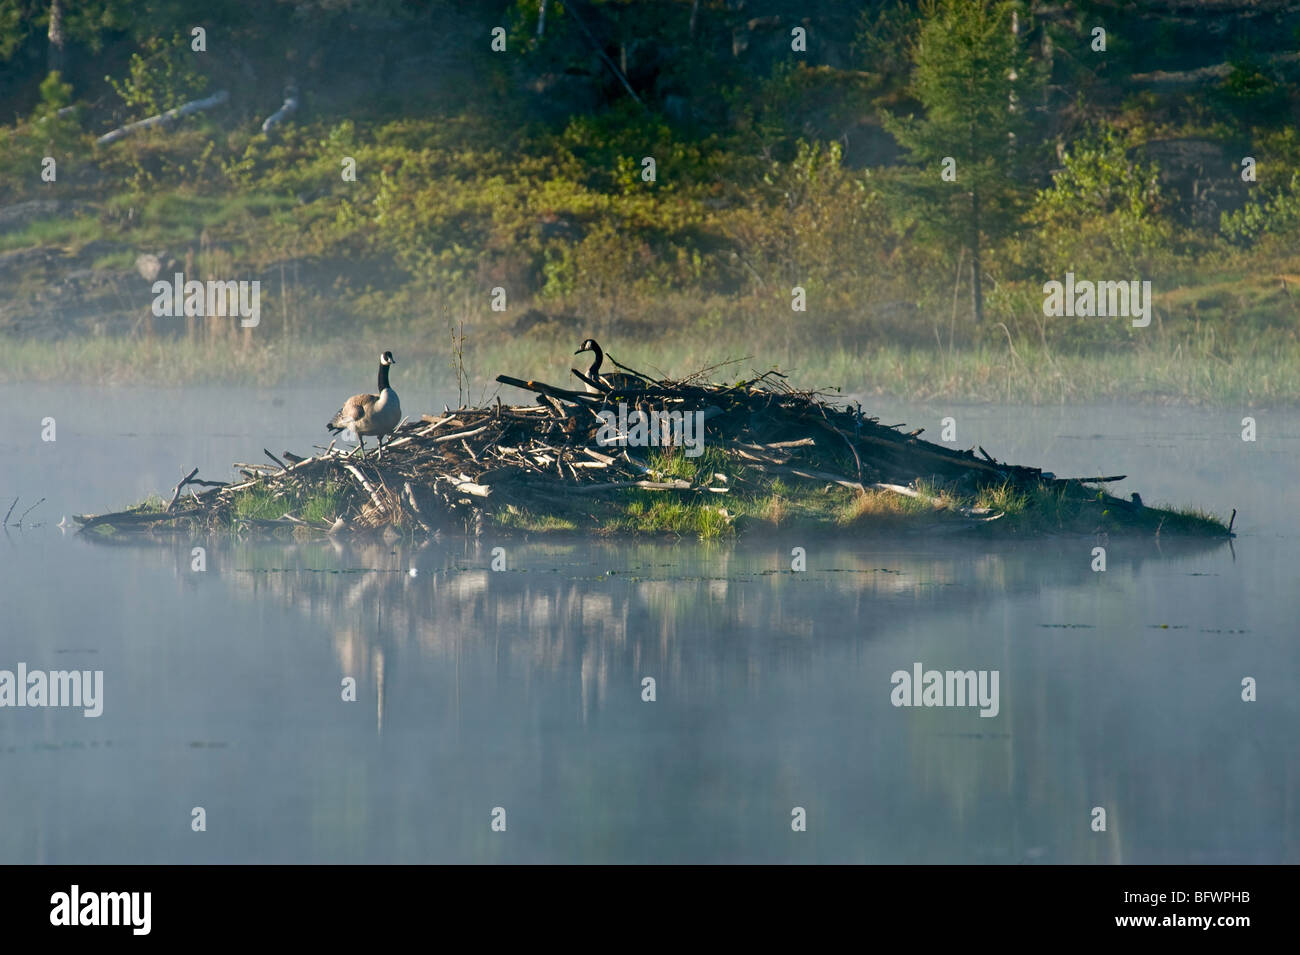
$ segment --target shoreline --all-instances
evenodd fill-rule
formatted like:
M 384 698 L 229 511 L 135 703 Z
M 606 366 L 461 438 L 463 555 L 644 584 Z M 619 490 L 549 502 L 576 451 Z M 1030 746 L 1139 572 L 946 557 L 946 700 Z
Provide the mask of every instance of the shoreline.
M 1142 352 L 1063 354 L 1021 347 L 1014 353 L 976 346 L 950 351 L 881 347 L 776 350 L 777 361 L 764 364 L 743 357 L 747 352 L 723 340 L 699 345 L 650 345 L 636 341 L 623 343 L 617 354 L 637 367 L 700 367 L 722 360 L 739 374 L 774 368 L 839 394 L 910 401 L 944 400 L 976 405 L 1132 404 L 1245 409 L 1300 407 L 1300 355 L 1276 349 L 1228 358 L 1190 354 L 1179 346 L 1151 345 Z M 356 352 L 269 336 L 264 343 L 193 342 L 180 338 L 106 338 L 52 341 L 0 335 L 0 385 L 56 383 L 118 387 L 248 386 L 290 387 L 321 375 L 368 376 L 370 361 Z M 568 371 L 567 341 L 525 338 L 477 341 L 466 347 L 463 366 L 470 382 L 466 398 L 484 400 L 500 389 L 480 368 L 519 366 L 556 381 Z M 403 349 L 405 370 L 435 389 L 454 392 L 458 383 L 447 344 L 400 331 L 371 333 L 374 342 L 419 339 Z

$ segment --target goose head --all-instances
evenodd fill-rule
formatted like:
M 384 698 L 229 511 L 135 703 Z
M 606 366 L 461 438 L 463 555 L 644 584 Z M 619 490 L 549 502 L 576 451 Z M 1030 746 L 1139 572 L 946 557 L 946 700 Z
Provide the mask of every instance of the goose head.
M 575 355 L 587 352 L 600 352 L 600 347 L 593 339 L 589 338 L 582 342 L 581 346 L 574 353 Z
M 392 365 L 396 363 L 391 351 L 384 351 L 380 357 L 380 365 Z

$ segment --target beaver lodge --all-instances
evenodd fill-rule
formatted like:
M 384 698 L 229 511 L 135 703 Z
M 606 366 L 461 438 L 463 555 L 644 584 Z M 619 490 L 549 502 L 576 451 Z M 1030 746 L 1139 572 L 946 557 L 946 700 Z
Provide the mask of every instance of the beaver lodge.
M 889 425 L 821 392 L 795 390 L 775 371 L 727 385 L 707 382 L 708 369 L 682 380 L 659 380 L 620 365 L 641 387 L 611 388 L 604 382 L 589 382 L 590 394 L 502 375 L 496 381 L 535 395 L 535 404 L 462 408 L 399 423 L 380 456 L 329 446 L 308 457 L 264 450 L 268 464 L 236 463 L 237 481 L 200 480 L 192 469 L 169 495 L 118 513 L 77 516 L 83 528 L 106 531 L 220 529 L 425 536 L 493 532 L 669 533 L 712 538 L 777 526 L 868 534 L 873 531 L 1012 535 L 1085 534 L 1231 536 L 1231 526 L 1200 512 L 1158 508 L 1109 495 L 1104 485 L 1125 475 L 1059 478 L 1038 468 L 1000 462 L 981 448 L 957 450 L 923 440 L 900 424 Z M 639 413 L 654 412 L 662 427 L 636 426 Z M 685 427 L 703 423 L 702 442 Z

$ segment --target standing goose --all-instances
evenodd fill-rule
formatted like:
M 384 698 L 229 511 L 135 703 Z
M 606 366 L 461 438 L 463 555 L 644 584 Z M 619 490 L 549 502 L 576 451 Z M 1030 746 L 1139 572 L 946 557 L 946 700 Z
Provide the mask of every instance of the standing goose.
M 586 391 L 590 393 L 600 393 L 607 391 L 629 389 L 641 389 L 645 387 L 644 381 L 635 375 L 620 373 L 601 374 L 600 370 L 604 356 L 603 350 L 593 338 L 587 338 L 574 355 L 589 351 L 594 353 L 594 360 L 587 373 Z M 603 388 L 595 387 L 591 382 L 604 386 Z
M 357 394 L 348 399 L 340 410 L 326 426 L 329 432 L 336 434 L 346 430 L 352 432 L 358 439 L 364 459 L 365 454 L 364 435 L 376 435 L 379 445 L 379 457 L 382 458 L 383 436 L 391 434 L 401 420 L 400 399 L 389 383 L 389 367 L 396 362 L 389 350 L 381 354 L 378 375 L 378 394 Z

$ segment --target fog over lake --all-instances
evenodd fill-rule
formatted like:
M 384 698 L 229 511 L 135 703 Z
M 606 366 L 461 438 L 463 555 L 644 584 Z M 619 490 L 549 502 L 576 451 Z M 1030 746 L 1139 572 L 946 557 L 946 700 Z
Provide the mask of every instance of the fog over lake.
M 102 716 L 69 707 L 0 709 L 0 861 L 24 863 L 193 862 L 1297 862 L 1300 771 L 1300 580 L 1300 429 L 1293 413 L 1257 410 L 1258 441 L 1241 441 L 1241 411 L 1130 407 L 958 407 L 863 399 L 870 414 L 939 434 L 942 417 L 955 416 L 960 448 L 978 443 L 997 458 L 1073 476 L 1127 473 L 1117 492 L 1236 516 L 1234 543 L 1109 540 L 1105 573 L 1093 573 L 1090 537 L 993 542 L 956 537 L 803 538 L 793 530 L 723 542 L 518 538 L 446 539 L 433 543 L 241 541 L 226 536 L 94 539 L 55 527 L 62 516 L 115 509 L 169 489 L 194 466 L 208 479 L 230 478 L 230 462 L 263 460 L 262 450 L 310 452 L 347 383 L 318 382 L 306 388 L 149 390 L 0 385 L 0 511 L 43 503 L 0 537 L 0 669 L 103 671 Z M 891 675 L 924 670 L 998 671 L 998 715 L 983 719 L 977 707 L 893 706 Z M 407 414 L 441 408 L 448 395 L 403 382 Z M 807 572 L 791 572 L 792 548 L 807 550 Z M 192 571 L 191 548 L 206 548 L 206 571 Z M 493 547 L 505 547 L 507 570 L 490 570 Z M 44 418 L 57 420 L 57 441 L 40 441 Z M 1107 831 L 1092 832 L 1093 807 L 1106 809 Z M 807 832 L 791 831 L 793 808 L 806 810 Z M 493 808 L 506 809 L 506 832 L 491 831 Z M 1257 680 L 1257 702 L 1242 702 L 1245 678 Z M 206 810 L 206 832 L 191 830 L 193 808 Z M 340 699 L 346 677 L 356 679 L 356 703 Z M 642 701 L 644 678 L 655 679 L 655 701 Z

